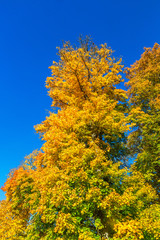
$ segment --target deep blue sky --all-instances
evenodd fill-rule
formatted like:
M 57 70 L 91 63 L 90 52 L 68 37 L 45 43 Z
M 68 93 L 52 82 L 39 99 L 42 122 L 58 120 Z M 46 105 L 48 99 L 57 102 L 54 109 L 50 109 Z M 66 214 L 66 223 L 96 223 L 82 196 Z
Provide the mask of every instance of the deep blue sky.
M 143 51 L 143 47 L 152 47 L 156 41 L 160 43 L 160 0 L 136 0 L 132 1 L 126 0 L 96 0 L 21 0 L 0 0 L 0 79 L 1 83 L 0 102 L 1 117 L 0 118 L 1 133 L 0 142 L 0 167 L 0 186 L 3 185 L 10 170 L 18 166 L 26 156 L 35 149 L 40 148 L 42 144 L 38 136 L 35 132 L 33 126 L 44 120 L 50 109 L 51 100 L 47 95 L 47 91 L 45 88 L 45 78 L 51 74 L 48 68 L 52 63 L 53 60 L 58 60 L 57 51 L 56 47 L 62 45 L 62 40 L 66 41 L 70 40 L 71 44 L 75 44 L 80 34 L 84 35 L 91 35 L 96 44 L 106 43 L 115 51 L 115 55 L 123 57 L 124 65 L 128 66 L 138 59 Z M 0 190 L 0 200 L 4 198 L 4 193 Z

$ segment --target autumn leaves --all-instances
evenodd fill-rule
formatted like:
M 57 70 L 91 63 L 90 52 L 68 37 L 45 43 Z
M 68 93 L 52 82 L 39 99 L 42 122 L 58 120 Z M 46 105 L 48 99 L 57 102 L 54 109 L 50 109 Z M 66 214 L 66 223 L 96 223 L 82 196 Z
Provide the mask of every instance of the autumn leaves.
M 160 129 L 159 100 L 160 86 L 157 77 L 160 72 L 160 48 L 157 44 L 151 49 L 146 49 L 140 60 L 127 70 L 128 84 L 129 88 L 127 92 L 116 87 L 123 80 L 121 76 L 122 67 L 121 60 L 115 60 L 110 49 L 105 44 L 98 47 L 87 41 L 78 48 L 73 48 L 69 43 L 65 43 L 62 49 L 59 49 L 59 63 L 53 62 L 51 68 L 52 76 L 46 79 L 46 86 L 52 99 L 52 106 L 60 108 L 57 114 L 53 113 L 43 122 L 35 127 L 40 134 L 44 142 L 41 150 L 30 155 L 21 167 L 14 171 L 8 179 L 3 189 L 6 193 L 6 200 L 2 201 L 0 207 L 0 239 L 48 239 L 83 240 L 104 239 L 108 237 L 115 240 L 122 239 L 160 239 L 159 173 L 159 165 L 159 133 Z M 132 157 L 136 160 L 129 169 L 126 163 Z

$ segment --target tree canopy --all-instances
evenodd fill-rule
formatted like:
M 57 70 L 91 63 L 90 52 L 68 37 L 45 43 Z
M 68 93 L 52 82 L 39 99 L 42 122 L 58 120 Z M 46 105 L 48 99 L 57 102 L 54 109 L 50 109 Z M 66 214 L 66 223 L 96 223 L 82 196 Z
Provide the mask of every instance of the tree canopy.
M 158 195 L 160 196 L 160 46 L 156 43 L 153 48 L 145 48 L 145 51 L 142 55 L 140 60 L 135 62 L 131 67 L 127 69 L 127 76 L 129 80 L 128 84 L 130 87 L 128 92 L 129 92 L 131 107 L 130 116 L 130 120 L 134 126 L 134 130 L 130 136 L 129 143 L 132 149 L 132 153 L 137 155 L 136 161 L 136 165 L 137 169 L 141 171 L 144 175 L 147 181 L 151 183 L 156 190 Z
M 159 157 L 160 149 L 159 135 L 160 129 L 160 98 L 160 85 L 159 81 L 160 71 L 160 46 L 156 43 L 152 49 L 146 49 L 140 60 L 126 70 L 128 79 L 128 92 L 118 86 L 123 81 L 122 74 L 123 68 L 121 59 L 114 59 L 112 50 L 105 44 L 98 47 L 88 39 L 80 41 L 80 47 L 72 47 L 69 42 L 63 44 L 63 48 L 59 48 L 59 62 L 54 62 L 50 68 L 53 76 L 47 78 L 46 85 L 49 95 L 52 99 L 52 107 L 59 108 L 57 113 L 52 112 L 43 122 L 35 127 L 44 142 L 40 151 L 35 151 L 27 157 L 21 166 L 11 172 L 3 188 L 6 193 L 6 199 L 0 202 L 0 239 L 6 239 L 47 240 L 51 239 L 60 240 L 95 240 L 106 239 L 121 240 L 135 239 L 154 240 L 160 238 L 160 207 L 159 203 L 160 165 Z M 132 156 L 135 160 L 130 168 L 127 163 Z

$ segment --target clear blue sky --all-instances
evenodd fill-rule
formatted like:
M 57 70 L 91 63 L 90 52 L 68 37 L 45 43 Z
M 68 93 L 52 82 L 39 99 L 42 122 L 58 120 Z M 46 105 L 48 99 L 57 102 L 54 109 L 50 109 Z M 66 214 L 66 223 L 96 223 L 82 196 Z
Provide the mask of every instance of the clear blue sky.
M 0 120 L 1 131 L 0 144 L 0 186 L 3 185 L 10 170 L 18 166 L 26 156 L 34 150 L 40 148 L 42 144 L 38 136 L 35 132 L 33 126 L 44 120 L 50 109 L 51 100 L 47 95 L 47 91 L 45 88 L 45 78 L 51 74 L 48 68 L 52 63 L 53 60 L 58 60 L 56 47 L 61 45 L 62 40 L 66 41 L 70 40 L 71 44 L 75 44 L 80 34 L 87 35 L 91 35 L 96 44 L 100 44 L 105 42 L 115 51 L 115 55 L 123 57 L 125 66 L 128 66 L 138 59 L 143 51 L 143 47 L 152 47 L 156 41 L 160 43 L 160 0 L 136 0 L 132 1 L 126 0 L 60 0 L 0 0 L 0 79 L 1 83 L 0 104 L 1 115 Z M 0 200 L 4 198 L 4 193 L 0 190 Z

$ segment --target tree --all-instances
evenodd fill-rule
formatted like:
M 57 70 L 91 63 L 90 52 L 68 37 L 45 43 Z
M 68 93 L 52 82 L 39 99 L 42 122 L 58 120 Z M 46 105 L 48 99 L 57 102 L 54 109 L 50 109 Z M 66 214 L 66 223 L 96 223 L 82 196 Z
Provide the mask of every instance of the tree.
M 51 112 L 44 122 L 36 126 L 36 130 L 41 136 L 44 141 L 41 151 L 32 153 L 18 169 L 13 172 L 7 180 L 3 189 L 6 193 L 6 200 L 1 203 L 1 211 L 5 210 L 0 219 L 0 235 L 2 239 L 23 239 L 34 240 L 38 239 L 75 240 L 114 239 L 143 239 L 147 240 L 146 236 L 155 239 L 160 236 L 159 229 L 155 222 L 158 218 L 156 214 L 159 210 L 159 205 L 155 205 L 157 198 L 155 190 L 145 179 L 143 175 L 134 167 L 129 171 L 125 166 L 128 151 L 126 143 L 127 133 L 129 129 L 126 114 L 128 110 L 126 101 L 127 97 L 125 90 L 115 88 L 122 80 L 121 74 L 122 69 L 121 60 L 115 60 L 112 54 L 112 50 L 105 45 L 98 47 L 88 40 L 82 41 L 79 48 L 73 48 L 69 43 L 65 43 L 62 49 L 59 48 L 60 61 L 51 65 L 52 77 L 47 78 L 46 85 L 49 90 L 49 95 L 53 99 L 52 106 L 59 108 L 58 113 Z M 10 232 L 6 223 L 6 218 L 11 227 Z M 155 226 L 152 231 L 149 227 L 150 223 Z M 148 216 L 152 216 L 149 219 L 147 223 Z
M 131 67 L 127 69 L 127 76 L 129 80 L 128 84 L 129 88 L 128 92 L 130 97 L 131 110 L 129 118 L 132 123 L 134 127 L 132 132 L 129 137 L 129 144 L 131 148 L 133 154 L 137 155 L 135 165 L 144 175 L 146 179 L 156 190 L 158 195 L 160 196 L 160 46 L 156 43 L 153 48 L 146 48 L 140 59 L 134 63 Z

